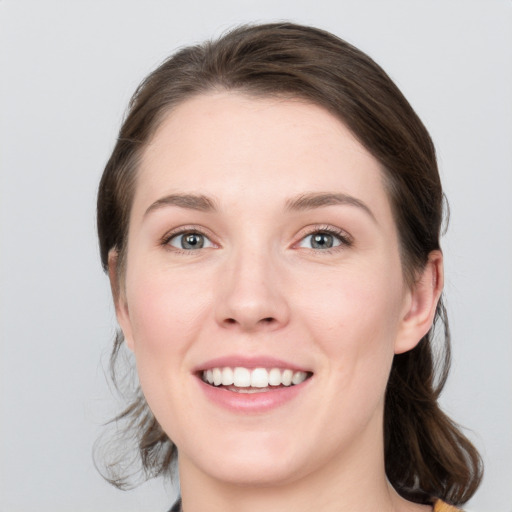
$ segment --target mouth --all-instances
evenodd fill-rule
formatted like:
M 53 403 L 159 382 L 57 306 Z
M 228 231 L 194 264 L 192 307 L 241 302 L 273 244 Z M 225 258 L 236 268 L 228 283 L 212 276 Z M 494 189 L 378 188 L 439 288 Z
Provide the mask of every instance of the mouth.
M 262 393 L 280 389 L 292 387 L 302 383 L 312 376 L 312 372 L 301 371 L 297 371 L 290 369 L 274 368 L 214 367 L 208 369 L 202 370 L 199 374 L 202 381 L 209 385 L 218 388 L 222 388 L 237 393 Z

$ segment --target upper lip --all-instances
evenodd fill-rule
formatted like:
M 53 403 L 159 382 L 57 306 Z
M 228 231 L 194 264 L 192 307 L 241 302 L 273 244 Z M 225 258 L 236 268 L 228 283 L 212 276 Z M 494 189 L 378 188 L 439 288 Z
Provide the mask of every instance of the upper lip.
M 294 371 L 298 371 L 311 372 L 311 370 L 300 365 L 270 356 L 245 356 L 231 355 L 229 356 L 224 356 L 208 360 L 198 365 L 193 369 L 194 373 L 214 368 L 232 367 L 230 368 L 241 367 L 250 369 L 259 368 L 269 368 L 290 369 Z

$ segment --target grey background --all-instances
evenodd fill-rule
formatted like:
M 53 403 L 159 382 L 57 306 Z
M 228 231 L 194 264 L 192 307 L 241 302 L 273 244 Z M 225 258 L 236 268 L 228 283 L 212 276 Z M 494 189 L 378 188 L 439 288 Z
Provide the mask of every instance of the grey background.
M 483 453 L 487 470 L 483 486 L 467 508 L 475 511 L 512 512 L 512 108 L 512 1 L 431 0 L 233 1 L 46 1 L 0 0 L 0 511 L 166 511 L 174 491 L 157 482 L 126 494 L 109 487 L 96 473 L 91 460 L 91 445 L 116 407 L 103 373 L 115 324 L 106 277 L 101 272 L 95 237 L 94 205 L 97 182 L 112 146 L 128 100 L 139 81 L 177 47 L 205 39 L 241 22 L 286 19 L 323 27 L 354 43 L 380 63 L 402 89 L 431 132 L 437 146 L 444 185 L 451 204 L 451 224 L 444 241 L 447 278 L 446 293 L 453 335 L 454 365 L 442 403 L 457 422 L 471 428 L 469 435 Z

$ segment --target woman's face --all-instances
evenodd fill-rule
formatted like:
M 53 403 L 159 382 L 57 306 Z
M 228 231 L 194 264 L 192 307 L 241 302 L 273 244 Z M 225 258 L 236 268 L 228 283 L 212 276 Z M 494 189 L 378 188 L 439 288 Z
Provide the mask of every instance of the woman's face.
M 397 234 L 379 164 L 340 121 L 322 108 L 299 100 L 257 99 L 234 93 L 213 93 L 188 100 L 167 116 L 145 151 L 139 171 L 130 222 L 125 273 L 117 306 L 118 317 L 128 344 L 135 353 L 141 385 L 149 405 L 162 427 L 178 447 L 180 468 L 230 482 L 247 483 L 288 482 L 316 472 L 351 464 L 365 464 L 382 454 L 382 425 L 384 395 L 393 354 L 410 349 L 420 338 L 407 326 L 414 298 L 403 280 Z

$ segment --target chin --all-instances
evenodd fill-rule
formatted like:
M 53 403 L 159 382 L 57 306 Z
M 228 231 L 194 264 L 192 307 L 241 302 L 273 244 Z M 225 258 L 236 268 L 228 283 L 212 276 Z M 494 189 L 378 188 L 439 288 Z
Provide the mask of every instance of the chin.
M 232 485 L 260 487 L 266 487 L 277 486 L 294 481 L 301 477 L 289 462 L 277 462 L 275 457 L 267 460 L 249 461 L 243 457 L 238 458 L 234 461 L 230 456 L 222 462 L 209 470 L 211 476 L 216 479 Z
M 248 435 L 243 440 L 239 438 L 237 443 L 237 436 L 233 435 L 226 444 L 220 440 L 211 438 L 208 446 L 195 446 L 188 460 L 202 472 L 214 479 L 231 485 L 264 487 L 284 484 L 298 479 L 307 469 L 307 461 L 299 462 L 300 454 L 296 444 L 293 446 L 288 443 L 289 439 L 276 436 L 264 439 Z M 181 459 L 183 454 L 179 449 Z

